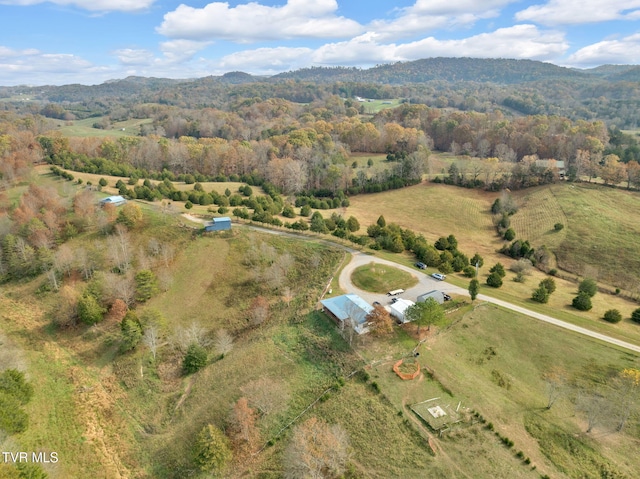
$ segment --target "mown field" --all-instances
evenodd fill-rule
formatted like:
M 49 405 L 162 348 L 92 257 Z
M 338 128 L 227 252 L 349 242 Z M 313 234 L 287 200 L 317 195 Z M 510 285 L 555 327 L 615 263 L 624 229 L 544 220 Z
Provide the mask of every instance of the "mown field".
M 606 292 L 612 292 L 624 277 L 633 285 L 627 292 L 636 294 L 634 277 L 640 277 L 639 257 L 637 243 L 634 239 L 638 233 L 640 196 L 636 193 L 584 184 L 557 184 L 512 193 L 520 209 L 511 218 L 511 224 L 516 233 L 516 239 L 529 240 L 533 247 L 547 246 L 557 255 L 559 267 L 576 269 L 567 277 L 592 276 L 599 280 L 605 289 L 594 297 L 592 310 L 583 314 L 571 307 L 571 302 L 577 291 L 576 282 L 555 278 L 558 288 L 546 306 L 530 301 L 531 292 L 546 275 L 534 269 L 522 284 L 514 281 L 515 275 L 509 270 L 500 291 L 484 286 L 481 293 L 496 294 L 507 301 L 509 297 L 518 298 L 533 307 L 546 309 L 550 315 L 562 314 L 564 320 L 590 321 L 594 328 L 602 328 L 614 335 L 634 337 L 638 335 L 638 327 L 628 319 L 638 303 Z M 351 204 L 345 214 L 357 216 L 363 230 L 382 214 L 388 223 L 392 222 L 421 234 L 430 242 L 452 233 L 457 238 L 460 250 L 469 256 L 477 252 L 484 258 L 485 266 L 480 271 L 481 285 L 485 281 L 489 267 L 500 261 L 508 269 L 514 260 L 498 252 L 507 243 L 497 235 L 490 209 L 493 202 L 500 194 L 430 183 L 425 183 L 406 188 L 372 195 L 359 195 L 351 198 Z M 605 311 L 612 308 L 618 308 L 626 319 L 618 325 L 600 324 Z M 450 280 L 464 287 L 469 281 L 459 275 L 449 275 Z M 554 230 L 554 223 L 561 223 L 566 227 L 558 232 Z
M 134 119 L 118 122 L 113 122 L 109 129 L 101 129 L 92 127 L 96 122 L 100 122 L 101 118 L 89 118 L 82 120 L 77 120 L 65 122 L 61 120 L 59 122 L 59 127 L 58 131 L 65 136 L 74 137 L 111 137 L 136 136 L 139 134 L 141 125 L 151 123 L 152 119 Z

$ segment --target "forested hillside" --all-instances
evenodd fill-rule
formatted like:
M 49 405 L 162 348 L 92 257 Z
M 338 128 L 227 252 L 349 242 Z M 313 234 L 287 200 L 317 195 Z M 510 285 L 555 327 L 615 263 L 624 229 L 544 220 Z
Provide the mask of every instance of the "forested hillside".
M 403 98 L 407 101 L 440 108 L 447 107 L 467 111 L 488 112 L 499 110 L 506 116 L 536 114 L 559 115 L 575 120 L 581 119 L 590 121 L 598 119 L 622 129 L 636 128 L 640 121 L 640 93 L 638 68 L 631 66 L 605 66 L 590 70 L 578 70 L 559 67 L 548 63 L 525 60 L 452 58 L 436 58 L 409 62 L 381 65 L 368 69 L 346 68 L 313 68 L 279 74 L 269 78 L 252 76 L 242 72 L 231 72 L 224 75 L 184 81 L 133 77 L 92 86 L 76 85 L 32 87 L 0 87 L 0 98 L 4 98 L 3 106 L 27 112 L 39 111 L 48 103 L 61 104 L 70 119 L 102 116 L 120 108 L 149 103 L 156 103 L 192 109 L 206 107 L 228 109 L 240 98 L 282 98 L 293 102 L 308 103 L 324 99 L 331 94 L 351 99 L 355 96 L 372 99 Z

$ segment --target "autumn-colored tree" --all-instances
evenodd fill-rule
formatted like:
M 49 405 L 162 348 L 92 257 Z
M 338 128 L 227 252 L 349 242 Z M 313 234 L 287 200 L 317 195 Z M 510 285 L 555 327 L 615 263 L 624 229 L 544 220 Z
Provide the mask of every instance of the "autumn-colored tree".
M 393 321 L 388 311 L 380 304 L 376 304 L 371 311 L 367 314 L 366 319 L 369 324 L 369 327 L 373 334 L 380 335 L 387 335 L 393 332 Z
M 126 303 L 122 300 L 118 298 L 111 305 L 109 309 L 108 316 L 108 320 L 116 322 L 121 322 L 127 313 L 128 311 L 128 307 Z
M 252 302 L 248 310 L 248 318 L 250 323 L 254 326 L 258 326 L 263 323 L 268 319 L 269 313 L 269 302 L 265 297 L 261 296 L 257 296 Z
M 142 211 L 139 206 L 130 202 L 121 207 L 117 217 L 117 222 L 123 224 L 129 228 L 135 227 L 143 218 Z
M 348 435 L 340 425 L 330 425 L 313 417 L 294 428 L 291 440 L 285 452 L 285 468 L 284 475 L 285 479 L 311 478 L 316 479 L 336 479 L 344 473 L 350 456 Z
M 256 426 L 256 422 L 257 414 L 255 410 L 249 406 L 247 398 L 241 397 L 234 405 L 229 415 L 227 433 L 236 451 L 251 452 L 259 440 L 259 432 Z

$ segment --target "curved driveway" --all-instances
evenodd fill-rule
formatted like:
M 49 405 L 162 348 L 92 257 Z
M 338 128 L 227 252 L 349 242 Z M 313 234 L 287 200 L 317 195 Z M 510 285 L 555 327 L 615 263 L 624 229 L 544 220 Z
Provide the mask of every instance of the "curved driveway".
M 389 297 L 385 294 L 372 293 L 359 289 L 352 283 L 351 276 L 356 268 L 373 262 L 388 265 L 410 273 L 418 279 L 418 284 L 404 292 L 400 297 L 415 301 L 418 295 L 434 290 L 439 290 L 444 292 L 468 296 L 468 290 L 450 284 L 445 281 L 438 281 L 423 273 L 419 270 L 366 254 L 349 248 L 349 252 L 352 253 L 352 259 L 349 264 L 344 267 L 339 277 L 340 288 L 344 291 L 357 294 L 371 304 L 375 301 L 385 304 L 389 304 Z M 640 353 L 640 346 L 633 344 L 595 332 L 519 306 L 494 298 L 484 295 L 477 295 L 479 299 L 534 318 L 577 333 L 612 344 L 630 351 Z
M 372 293 L 359 289 L 352 283 L 351 276 L 353 272 L 357 267 L 371 263 L 378 263 L 392 266 L 410 273 L 418 279 L 418 284 L 404 292 L 400 297 L 414 301 L 418 295 L 434 290 L 439 290 L 447 293 L 468 296 L 468 290 L 442 281 L 435 280 L 420 270 L 370 255 L 346 246 L 324 240 L 319 238 L 318 241 L 343 249 L 352 254 L 352 259 L 342 270 L 339 277 L 339 285 L 342 290 L 348 293 L 355 293 L 371 304 L 375 301 L 385 304 L 389 303 L 389 297 L 385 294 Z M 557 319 L 486 295 L 478 295 L 478 299 L 525 315 L 574 332 L 605 342 L 636 353 L 640 353 L 640 346 L 633 344 L 578 326 Z M 300 239 L 300 235 L 261 227 L 254 225 L 246 225 L 246 227 L 264 232 L 280 235 L 293 237 Z

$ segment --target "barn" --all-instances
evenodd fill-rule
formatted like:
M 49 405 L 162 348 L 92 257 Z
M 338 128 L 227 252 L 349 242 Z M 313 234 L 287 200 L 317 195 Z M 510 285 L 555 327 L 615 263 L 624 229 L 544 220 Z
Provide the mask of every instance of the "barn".
M 124 204 L 128 202 L 127 201 L 123 196 L 110 196 L 99 201 L 100 206 L 103 206 L 107 204 L 111 204 L 115 206 L 119 206 Z
M 373 307 L 357 295 L 352 294 L 343 295 L 321 300 L 324 312 L 336 320 L 341 327 L 345 325 L 347 320 L 358 334 L 368 333 L 367 321 L 366 317 L 373 309 Z
M 208 232 L 212 231 L 216 231 L 231 230 L 231 217 L 219 217 L 217 218 L 213 218 L 211 222 L 210 222 L 205 225 L 205 231 Z

